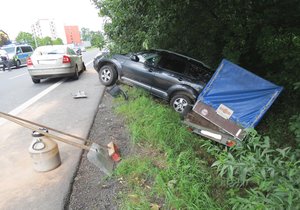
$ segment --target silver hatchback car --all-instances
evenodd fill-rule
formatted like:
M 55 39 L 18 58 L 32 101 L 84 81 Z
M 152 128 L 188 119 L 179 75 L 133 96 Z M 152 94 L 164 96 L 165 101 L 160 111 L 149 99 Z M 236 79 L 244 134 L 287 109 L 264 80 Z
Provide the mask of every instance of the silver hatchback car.
M 79 72 L 87 70 L 86 69 L 85 65 L 82 59 L 82 54 L 76 54 L 73 49 L 69 48 L 68 46 L 62 45 L 55 45 L 51 46 L 41 46 L 35 49 L 31 57 L 27 58 L 27 67 L 30 75 L 32 79 L 33 83 L 39 83 L 41 79 L 59 77 L 71 77 L 75 79 L 79 79 Z

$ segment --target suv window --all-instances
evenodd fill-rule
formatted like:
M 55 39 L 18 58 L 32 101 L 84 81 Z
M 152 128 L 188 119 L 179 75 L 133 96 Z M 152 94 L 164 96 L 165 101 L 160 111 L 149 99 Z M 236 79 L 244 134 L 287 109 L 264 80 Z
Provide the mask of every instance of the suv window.
M 7 47 L 2 49 L 5 50 L 7 53 L 12 54 L 10 53 L 15 53 L 15 47 Z
M 156 66 L 159 61 L 161 58 L 161 57 L 158 53 L 152 52 L 147 52 L 143 53 L 136 55 L 139 57 L 139 61 L 143 63 L 146 63 L 153 66 Z
M 17 47 L 16 49 L 16 53 L 22 53 L 22 51 L 20 47 Z
M 198 62 L 191 60 L 189 62 L 188 68 L 186 70 L 185 74 L 188 76 L 195 78 L 201 78 L 206 80 L 204 81 L 208 81 L 212 75 L 213 73 L 210 69 Z
M 32 48 L 29 46 L 22 46 L 21 48 L 23 52 L 24 53 L 28 52 L 32 52 Z
M 180 57 L 176 55 L 170 54 L 163 54 L 163 55 L 158 64 L 159 67 L 174 71 L 175 72 L 180 73 L 184 73 L 186 66 L 186 64 L 185 59 Z

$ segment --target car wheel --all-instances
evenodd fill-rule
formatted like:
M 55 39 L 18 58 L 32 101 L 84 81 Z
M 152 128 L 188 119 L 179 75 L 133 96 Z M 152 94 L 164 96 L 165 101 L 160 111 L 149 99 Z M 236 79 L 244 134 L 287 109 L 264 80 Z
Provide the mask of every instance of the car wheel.
M 106 65 L 102 67 L 99 72 L 99 78 L 101 83 L 106 86 L 110 86 L 114 84 L 116 82 L 117 78 L 117 73 L 113 66 L 107 65 Z
M 78 80 L 79 76 L 78 68 L 76 64 L 75 68 L 75 72 L 73 78 L 74 80 Z
M 17 60 L 15 66 L 17 67 L 15 68 L 20 68 L 21 64 L 20 60 Z
M 185 115 L 191 110 L 193 101 L 191 98 L 184 94 L 180 93 L 173 96 L 170 102 L 170 104 L 176 112 L 178 112 L 183 115 Z
M 37 79 L 32 77 L 32 79 L 33 83 L 38 84 L 36 83 L 40 83 L 40 79 Z

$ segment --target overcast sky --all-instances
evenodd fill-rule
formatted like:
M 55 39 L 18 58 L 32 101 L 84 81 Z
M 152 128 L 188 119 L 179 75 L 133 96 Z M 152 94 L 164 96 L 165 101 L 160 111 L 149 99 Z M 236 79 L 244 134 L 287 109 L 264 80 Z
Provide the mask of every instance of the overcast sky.
M 12 40 L 15 39 L 19 32 L 22 31 L 31 33 L 31 25 L 38 19 L 55 19 L 56 28 L 58 32 L 58 36 L 64 40 L 65 40 L 65 36 L 63 26 L 66 25 L 78 25 L 80 28 L 85 27 L 90 29 L 94 31 L 98 31 L 102 29 L 102 19 L 98 15 L 99 10 L 88 0 L 8 0 L 4 2 L 1 0 L 0 21 L 0 29 L 6 32 Z

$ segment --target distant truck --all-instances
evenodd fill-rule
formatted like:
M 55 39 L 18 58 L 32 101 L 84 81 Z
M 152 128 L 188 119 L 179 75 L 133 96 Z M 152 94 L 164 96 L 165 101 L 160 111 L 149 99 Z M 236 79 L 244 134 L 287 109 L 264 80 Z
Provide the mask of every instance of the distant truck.
M 244 138 L 246 135 L 245 129 L 255 127 L 275 100 L 279 95 L 283 88 L 272 83 L 224 59 L 219 66 L 214 74 L 198 97 L 197 101 L 190 112 L 184 117 L 184 123 L 189 127 L 191 131 L 195 133 L 225 145 L 230 147 L 242 143 Z

